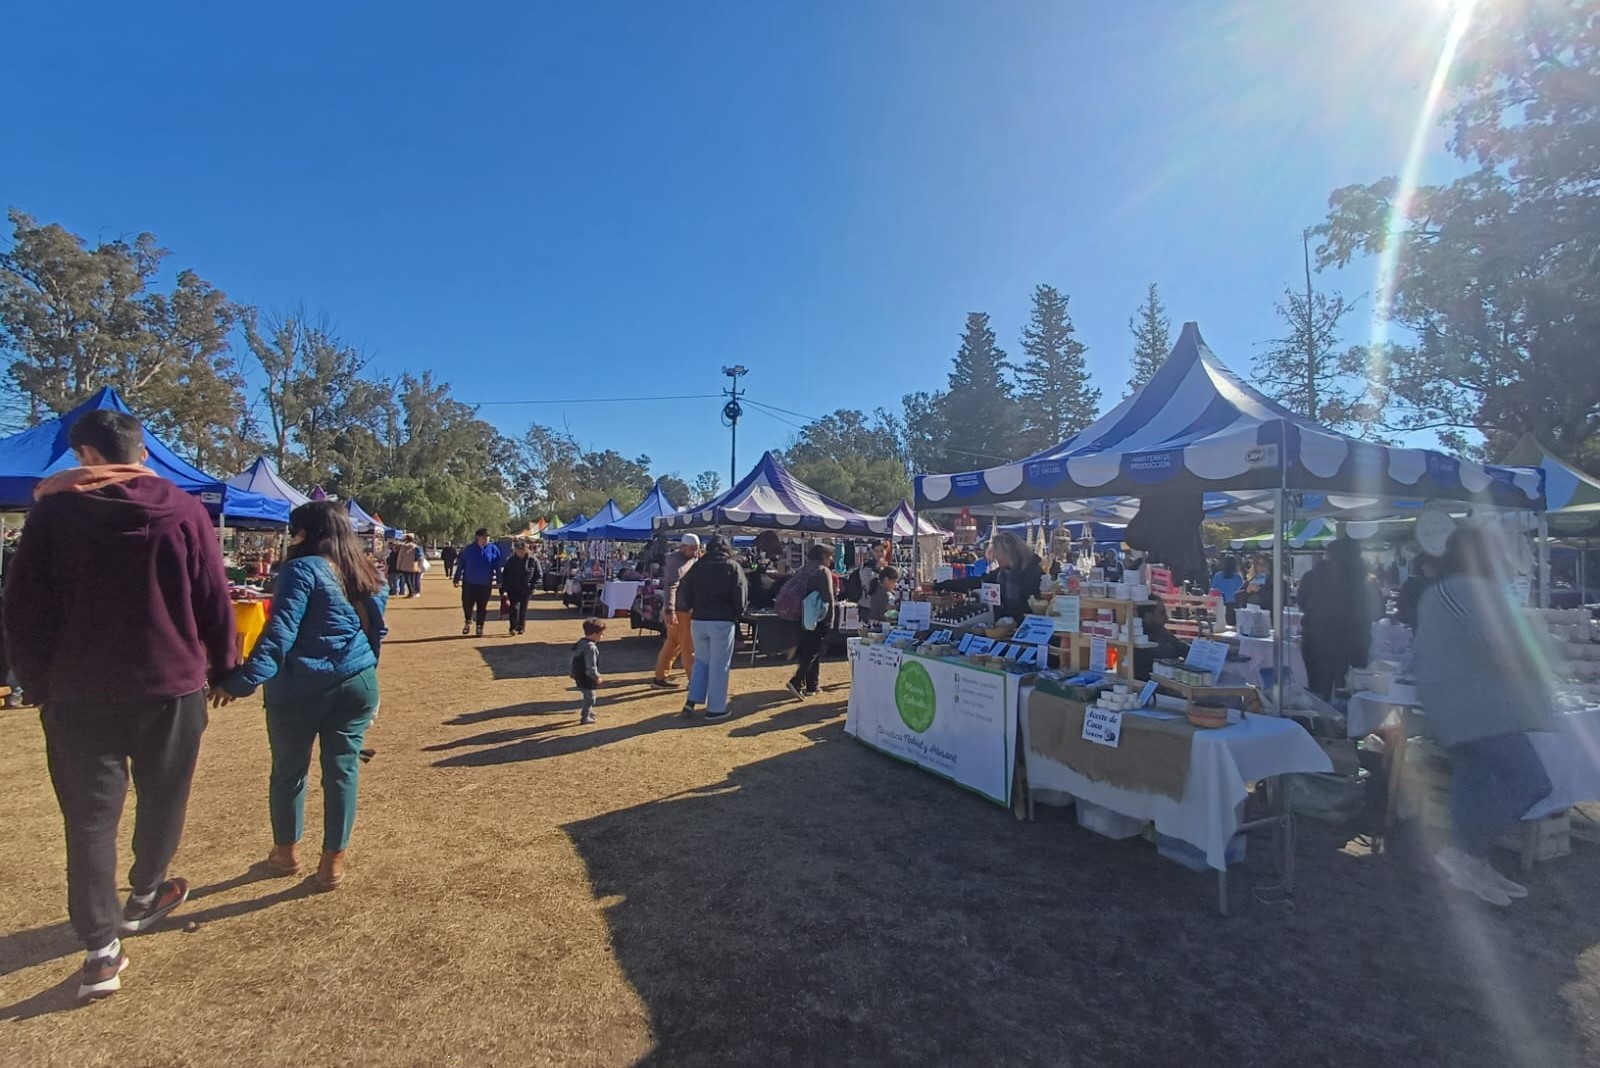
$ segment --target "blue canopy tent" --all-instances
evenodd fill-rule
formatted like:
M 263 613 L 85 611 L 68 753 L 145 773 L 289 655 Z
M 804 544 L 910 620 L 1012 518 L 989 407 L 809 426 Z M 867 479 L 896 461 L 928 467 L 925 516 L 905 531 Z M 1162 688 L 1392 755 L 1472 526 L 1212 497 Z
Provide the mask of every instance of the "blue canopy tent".
M 616 521 L 589 528 L 586 536 L 591 540 L 604 540 L 630 542 L 643 542 L 651 540 L 654 533 L 654 521 L 657 517 L 674 515 L 678 511 L 667 497 L 658 481 L 649 493 L 639 505 Z
M 44 477 L 78 466 L 69 443 L 70 429 L 86 412 L 105 409 L 132 414 L 113 388 L 104 387 L 76 408 L 45 423 L 0 440 L 0 509 L 23 510 L 33 505 L 33 489 Z M 213 518 L 220 517 L 226 525 L 243 527 L 258 526 L 276 527 L 286 525 L 290 508 L 286 502 L 209 477 L 176 455 L 146 429 L 143 438 L 149 455 L 145 465 L 186 492 L 199 498 Z
M 283 480 L 272 463 L 265 456 L 258 456 L 247 469 L 226 480 L 228 486 L 287 502 L 291 509 L 310 502 L 310 498 Z
M 604 506 L 587 520 L 575 521 L 554 535 L 546 535 L 547 539 L 569 542 L 600 540 L 594 531 L 616 522 L 624 517 L 621 511 L 613 499 L 608 499 Z
M 887 517 L 870 517 L 822 495 L 789 473 L 770 451 L 765 453 L 748 475 L 730 489 L 693 509 L 655 519 L 657 530 L 718 528 L 773 529 L 862 536 L 883 535 L 887 530 Z

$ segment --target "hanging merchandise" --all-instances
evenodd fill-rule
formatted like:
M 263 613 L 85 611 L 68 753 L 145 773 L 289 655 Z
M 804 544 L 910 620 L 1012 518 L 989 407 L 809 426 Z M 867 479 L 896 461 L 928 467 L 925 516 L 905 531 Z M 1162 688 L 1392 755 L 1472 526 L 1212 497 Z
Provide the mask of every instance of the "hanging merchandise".
M 956 544 L 966 546 L 974 546 L 978 543 L 979 535 L 979 527 L 978 522 L 968 509 L 963 507 L 954 527 L 955 540 Z

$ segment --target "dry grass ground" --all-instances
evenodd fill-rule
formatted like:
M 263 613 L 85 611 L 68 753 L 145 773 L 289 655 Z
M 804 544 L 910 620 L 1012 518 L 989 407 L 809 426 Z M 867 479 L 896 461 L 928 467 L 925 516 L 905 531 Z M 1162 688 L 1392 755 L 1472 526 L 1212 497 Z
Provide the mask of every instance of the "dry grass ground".
M 421 601 L 396 604 L 383 668 L 384 706 L 371 737 L 350 878 L 336 894 L 308 895 L 295 880 L 258 879 L 252 868 L 269 846 L 264 799 L 267 749 L 257 702 L 213 714 L 177 868 L 196 888 L 194 900 L 163 929 L 131 940 L 125 991 L 108 1002 L 77 1008 L 71 995 L 79 952 L 65 923 L 62 839 L 32 712 L 0 715 L 0 1066 L 24 1066 L 511 1065 L 1288 1065 L 1600 1064 L 1599 849 L 1586 846 L 1532 876 L 1532 898 L 1505 912 L 1476 907 L 1443 890 L 1414 852 L 1371 857 L 1304 823 L 1296 903 L 1271 903 L 1249 887 L 1274 881 L 1262 842 L 1237 883 L 1233 918 L 1213 914 L 1213 882 L 1158 859 L 1149 845 L 1098 840 L 1054 812 L 1032 824 L 844 738 L 845 665 L 825 666 L 826 698 L 799 706 L 782 698 L 783 667 L 737 668 L 735 718 L 714 726 L 677 720 L 678 698 L 645 688 L 656 642 L 616 630 L 603 647 L 609 686 L 598 726 L 579 728 L 564 673 L 576 623 L 543 599 L 524 638 L 461 639 L 448 591 L 438 584 Z

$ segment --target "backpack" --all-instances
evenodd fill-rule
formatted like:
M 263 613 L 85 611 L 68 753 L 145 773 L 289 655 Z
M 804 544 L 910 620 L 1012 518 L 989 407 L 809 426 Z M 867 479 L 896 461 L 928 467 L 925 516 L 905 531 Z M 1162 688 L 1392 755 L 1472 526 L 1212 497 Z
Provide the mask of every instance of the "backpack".
M 779 590 L 774 603 L 774 610 L 779 618 L 797 622 L 802 619 L 804 602 L 809 585 L 809 575 L 805 569 L 791 576 Z

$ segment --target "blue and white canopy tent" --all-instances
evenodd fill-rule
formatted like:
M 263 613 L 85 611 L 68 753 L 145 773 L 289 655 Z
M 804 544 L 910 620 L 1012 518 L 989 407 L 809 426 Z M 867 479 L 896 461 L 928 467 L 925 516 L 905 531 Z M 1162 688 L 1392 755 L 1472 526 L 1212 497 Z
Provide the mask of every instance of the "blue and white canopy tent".
M 667 497 L 658 481 L 641 503 L 625 515 L 612 522 L 590 527 L 586 532 L 587 539 L 626 542 L 648 542 L 654 535 L 654 521 L 657 517 L 675 515 L 678 510 Z
M 766 451 L 750 473 L 725 492 L 692 509 L 655 519 L 657 530 L 725 529 L 790 531 L 853 536 L 884 535 L 888 528 L 886 517 L 872 517 L 826 497 L 793 476 L 771 453 Z
M 936 536 L 947 540 L 952 537 L 952 533 L 940 527 L 925 516 L 918 516 L 907 499 L 903 501 L 881 521 L 882 527 L 874 532 L 896 539 L 907 539 L 920 536 Z
M 362 508 L 358 502 L 352 498 L 345 501 L 345 509 L 357 534 L 372 536 L 387 536 L 387 530 Z
M 33 489 L 44 477 L 78 466 L 69 442 L 71 427 L 88 411 L 107 409 L 132 414 L 115 390 L 106 386 L 71 411 L 0 441 L 0 510 L 25 510 L 33 504 Z M 149 455 L 146 463 L 155 473 L 177 484 L 183 491 L 199 498 L 211 516 L 228 526 L 277 528 L 287 524 L 289 509 L 288 503 L 212 478 L 180 458 L 146 429 L 143 438 Z
M 608 499 L 604 506 L 588 519 L 580 518 L 554 534 L 546 534 L 546 539 L 567 542 L 579 542 L 599 539 L 594 535 L 594 531 L 616 522 L 623 518 L 623 513 L 613 499 Z
M 1146 385 L 1072 438 L 1033 456 L 987 469 L 951 474 L 922 474 L 915 478 L 915 503 L 919 511 L 1015 507 L 1015 516 L 1038 515 L 1062 501 L 1093 505 L 1089 518 L 1131 517 L 1143 500 L 1169 494 L 1202 493 L 1207 515 L 1243 515 L 1269 508 L 1278 534 L 1273 543 L 1275 573 L 1283 574 L 1283 529 L 1294 520 L 1319 513 L 1381 518 L 1416 514 L 1427 500 L 1442 500 L 1505 511 L 1542 513 L 1545 508 L 1544 475 L 1539 469 L 1473 464 L 1431 450 L 1382 446 L 1338 433 L 1298 416 L 1245 383 L 1206 346 L 1195 323 L 1186 323 L 1169 357 Z M 1285 633 L 1281 589 L 1274 612 L 1277 635 Z M 1282 678 L 1281 640 L 1274 656 Z
M 228 486 L 287 502 L 291 509 L 310 502 L 310 498 L 283 480 L 274 465 L 265 456 L 258 456 L 247 469 L 226 480 Z

